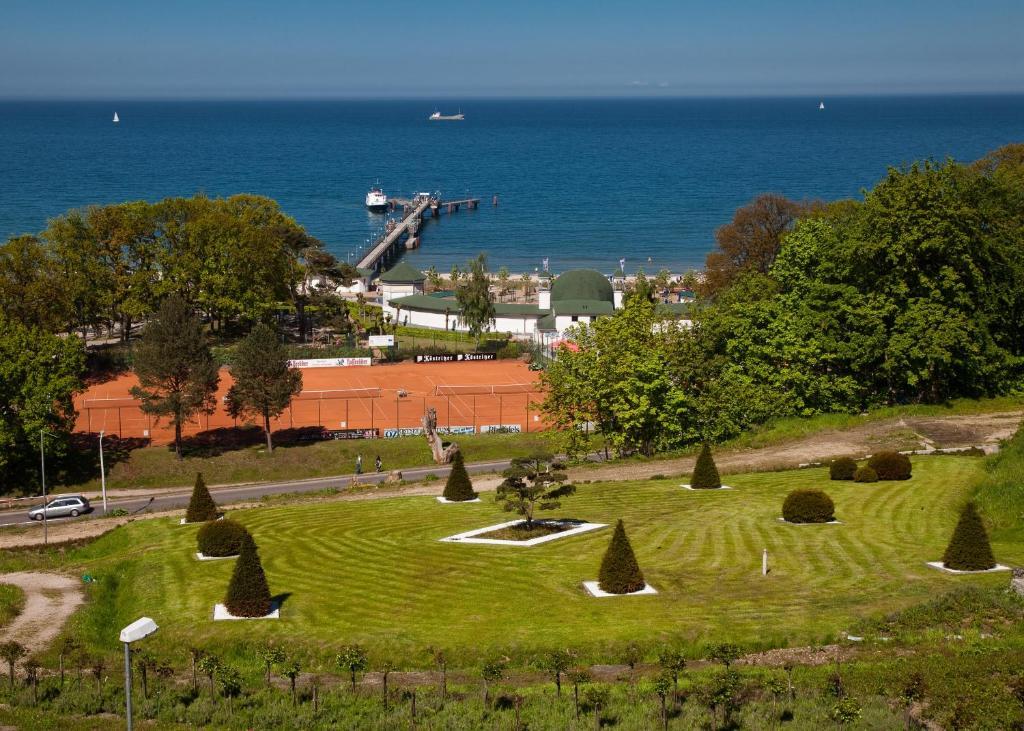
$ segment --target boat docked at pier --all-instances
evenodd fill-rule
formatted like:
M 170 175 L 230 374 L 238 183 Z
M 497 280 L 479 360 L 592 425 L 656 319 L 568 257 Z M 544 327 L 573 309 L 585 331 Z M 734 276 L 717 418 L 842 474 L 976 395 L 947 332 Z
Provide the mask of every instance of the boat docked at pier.
M 439 111 L 435 111 L 430 115 L 429 120 L 434 121 L 460 121 L 464 120 L 464 114 L 460 111 L 453 115 L 442 115 Z
M 379 186 L 375 186 L 366 194 L 365 204 L 368 210 L 378 213 L 382 213 L 386 211 L 388 207 L 388 200 L 387 196 Z

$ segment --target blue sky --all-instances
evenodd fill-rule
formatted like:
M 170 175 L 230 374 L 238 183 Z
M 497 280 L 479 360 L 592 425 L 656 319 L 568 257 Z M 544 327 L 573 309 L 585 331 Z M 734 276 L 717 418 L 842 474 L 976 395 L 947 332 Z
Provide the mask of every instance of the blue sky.
M 827 95 L 873 93 L 1024 92 L 1023 0 L 707 0 L 703 2 L 603 2 L 599 0 L 476 0 L 472 2 L 339 0 L 249 0 L 0 0 L 0 98 L 142 98 L 461 97 L 486 96 Z

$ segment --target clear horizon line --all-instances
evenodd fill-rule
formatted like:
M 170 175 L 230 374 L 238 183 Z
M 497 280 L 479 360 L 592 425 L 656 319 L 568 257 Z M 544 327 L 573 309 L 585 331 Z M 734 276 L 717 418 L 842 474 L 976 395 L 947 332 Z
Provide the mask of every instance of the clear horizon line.
M 252 95 L 133 95 L 95 96 L 61 95 L 48 96 L 0 95 L 0 103 L 17 102 L 21 103 L 74 102 L 88 103 L 117 102 L 331 102 L 343 101 L 363 102 L 459 100 L 498 101 L 529 100 L 550 101 L 608 100 L 613 101 L 689 100 L 810 99 L 928 98 L 968 96 L 979 97 L 1009 97 L 1024 96 L 1024 89 L 1015 91 L 971 90 L 947 91 L 886 91 L 821 94 L 807 93 L 691 94 L 631 94 L 627 93 L 562 95 L 550 94 L 464 95 L 441 94 L 435 95 L 413 94 L 407 95 L 338 94 L 308 95 Z

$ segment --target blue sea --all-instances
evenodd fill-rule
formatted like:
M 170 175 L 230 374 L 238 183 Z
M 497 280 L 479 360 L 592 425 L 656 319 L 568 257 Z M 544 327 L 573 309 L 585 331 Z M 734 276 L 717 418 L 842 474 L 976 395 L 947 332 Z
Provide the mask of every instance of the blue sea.
M 423 101 L 188 102 L 0 102 L 0 236 L 42 230 L 49 218 L 75 206 L 206 193 L 214 197 L 244 192 L 270 196 L 341 259 L 353 258 L 383 226 L 383 217 L 364 210 L 365 191 L 378 180 L 390 196 L 440 190 L 446 198 L 480 196 L 482 207 L 428 223 L 420 249 L 407 255 L 413 265 L 446 270 L 486 251 L 492 270 L 505 264 L 514 272 L 533 271 L 548 256 L 553 271 L 588 265 L 610 273 L 624 256 L 628 268 L 681 270 L 700 265 L 714 242 L 714 230 L 759 192 L 775 191 L 797 199 L 857 197 L 884 176 L 887 167 L 925 158 L 972 160 L 1005 143 L 1024 141 L 1024 96 L 828 97 L 820 111 L 817 98 L 602 100 L 476 100 L 442 105 L 441 112 L 464 111 L 465 122 L 429 122 L 434 105 Z

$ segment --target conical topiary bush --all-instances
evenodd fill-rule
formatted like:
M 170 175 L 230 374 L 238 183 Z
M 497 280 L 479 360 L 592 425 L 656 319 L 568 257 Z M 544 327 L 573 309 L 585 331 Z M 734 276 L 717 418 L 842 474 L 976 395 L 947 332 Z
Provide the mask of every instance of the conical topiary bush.
M 710 448 L 708 444 L 704 444 L 697 458 L 693 474 L 691 480 L 691 487 L 694 489 L 717 489 L 722 486 L 719 473 L 712 456 Z
M 622 519 L 617 522 L 612 539 L 602 560 L 599 573 L 599 586 L 601 590 L 614 594 L 626 594 L 642 590 L 646 584 L 643 576 L 628 538 L 625 531 Z
M 186 522 L 191 523 L 218 519 L 218 508 L 207 487 L 201 473 L 197 473 L 195 484 L 186 513 Z
M 984 524 L 973 503 L 969 503 L 963 508 L 959 520 L 943 558 L 943 564 L 946 568 L 963 571 L 977 571 L 993 569 L 996 565 Z
M 451 469 L 442 496 L 449 501 L 458 502 L 473 500 L 477 497 L 466 469 L 461 451 L 457 451 L 453 456 Z
M 271 596 L 255 543 L 251 535 L 247 534 L 243 539 L 239 557 L 234 567 L 224 604 L 232 615 L 240 617 L 263 617 L 270 613 L 272 607 Z

